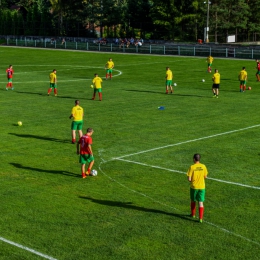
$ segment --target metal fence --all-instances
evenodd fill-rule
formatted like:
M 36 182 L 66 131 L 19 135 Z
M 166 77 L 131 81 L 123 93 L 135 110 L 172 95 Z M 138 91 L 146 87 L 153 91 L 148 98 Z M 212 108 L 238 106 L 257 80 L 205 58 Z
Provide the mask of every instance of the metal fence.
M 5 39 L 6 45 L 11 46 L 36 47 L 38 48 L 61 49 L 66 49 L 88 51 L 107 52 L 128 53 L 145 54 L 168 55 L 191 56 L 206 56 L 211 55 L 215 57 L 237 58 L 250 59 L 260 59 L 260 47 L 256 45 L 248 46 L 236 46 L 212 44 L 176 44 L 178 43 L 172 44 L 166 43 L 159 44 L 155 43 L 151 44 L 149 43 L 145 43 L 141 46 L 130 45 L 130 46 L 123 45 L 121 46 L 112 42 L 107 44 L 97 43 L 93 40 L 83 42 L 74 40 L 75 41 L 57 41 L 50 38 L 45 38 L 31 39 L 26 37 L 23 39 L 13 38 L 9 38 Z

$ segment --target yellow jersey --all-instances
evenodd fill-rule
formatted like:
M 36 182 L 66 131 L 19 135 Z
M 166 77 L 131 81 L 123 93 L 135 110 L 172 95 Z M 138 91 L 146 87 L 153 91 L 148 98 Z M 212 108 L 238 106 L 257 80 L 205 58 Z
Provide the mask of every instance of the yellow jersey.
M 207 177 L 208 173 L 207 169 L 205 165 L 200 163 L 196 163 L 192 165 L 191 165 L 187 173 L 187 176 L 191 178 L 190 187 L 193 189 L 205 189 L 205 178 Z
M 101 85 L 102 81 L 103 80 L 99 77 L 95 77 L 92 82 L 93 82 L 95 88 L 98 89 L 102 87 Z
M 212 78 L 214 84 L 220 84 L 220 75 L 218 72 L 214 74 Z
M 57 77 L 55 73 L 53 71 L 52 74 L 51 72 L 49 76 L 50 80 L 50 83 L 56 83 L 57 79 Z
M 239 74 L 239 80 L 242 81 L 248 80 L 247 79 L 247 72 L 245 70 L 241 70 Z
M 77 105 L 73 107 L 71 113 L 73 116 L 73 120 L 76 121 L 82 121 L 83 119 L 83 115 L 84 113 L 83 108 L 78 105 Z
M 167 70 L 166 73 L 166 80 L 172 80 L 173 78 L 173 74 L 171 70 Z
M 110 69 L 114 68 L 114 62 L 112 61 L 107 61 L 106 65 L 104 66 L 108 69 Z
M 212 56 L 209 56 L 207 59 L 208 64 L 212 64 L 212 63 L 214 59 Z

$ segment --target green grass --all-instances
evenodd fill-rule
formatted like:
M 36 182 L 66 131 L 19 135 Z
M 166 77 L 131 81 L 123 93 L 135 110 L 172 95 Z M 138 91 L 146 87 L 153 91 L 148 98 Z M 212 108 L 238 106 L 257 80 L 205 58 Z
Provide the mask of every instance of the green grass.
M 256 259 L 260 249 L 259 198 L 260 194 L 259 159 L 259 133 L 260 86 L 255 77 L 255 61 L 246 60 L 214 59 L 213 68 L 218 68 L 221 75 L 221 86 L 219 99 L 213 99 L 211 91 L 212 75 L 207 73 L 205 58 L 129 55 L 0 47 L 1 61 L 0 119 L 1 145 L 0 187 L 1 191 L 0 216 L 0 259 L 44 259 L 35 253 L 4 242 L 4 238 L 58 260 L 116 259 Z M 79 99 L 85 111 L 84 128 L 94 127 L 93 148 L 98 176 L 82 179 L 75 145 L 71 144 L 69 115 L 75 99 Z M 197 152 L 202 154 L 202 162 L 207 165 L 210 179 L 207 179 L 204 224 L 189 218 L 189 184 L 184 174 L 192 162 L 192 155 Z M 104 77 L 104 66 L 111 54 L 115 63 L 114 80 L 103 82 L 103 102 L 92 101 L 91 80 L 95 72 Z M 170 66 L 174 74 L 174 81 L 178 84 L 173 95 L 165 95 L 164 80 L 166 66 Z M 47 96 L 48 74 L 57 68 L 58 86 L 58 97 Z M 242 66 L 246 66 L 249 76 L 248 85 L 253 89 L 240 94 L 237 76 Z M 5 71 L 9 64 L 14 64 L 14 91 L 5 91 L 6 80 Z M 15 124 L 19 121 L 24 123 L 20 128 Z M 158 106 L 164 106 L 166 110 L 158 110 Z M 204 77 L 205 83 L 200 82 Z

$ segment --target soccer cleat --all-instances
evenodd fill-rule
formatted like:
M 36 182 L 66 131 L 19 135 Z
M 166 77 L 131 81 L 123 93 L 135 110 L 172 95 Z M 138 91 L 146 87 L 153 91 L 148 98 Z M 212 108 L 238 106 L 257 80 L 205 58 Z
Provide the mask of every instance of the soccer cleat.
M 217 95 L 213 95 L 213 98 L 217 97 L 215 96 Z
M 84 176 L 82 176 L 83 179 L 87 177 L 85 174 Z
M 6 91 L 8 91 L 8 88 L 6 86 Z
M 57 94 L 54 95 L 57 97 Z
M 190 213 L 190 217 L 195 218 L 196 218 L 196 216 L 191 214 Z
M 14 90 L 14 87 L 12 87 L 11 90 Z
M 218 96 L 215 97 L 218 98 Z
M 204 221 L 201 219 L 198 221 L 201 223 Z
M 73 141 L 70 143 L 74 144 L 77 142 Z

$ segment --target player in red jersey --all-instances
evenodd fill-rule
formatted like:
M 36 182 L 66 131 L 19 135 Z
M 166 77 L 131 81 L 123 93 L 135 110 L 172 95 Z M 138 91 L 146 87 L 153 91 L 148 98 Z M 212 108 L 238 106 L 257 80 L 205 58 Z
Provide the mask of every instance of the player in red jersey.
M 6 86 L 6 90 L 8 90 L 8 88 L 11 88 L 13 90 L 14 88 L 13 87 L 12 80 L 14 72 L 13 69 L 12 65 L 8 65 L 10 66 L 6 69 L 6 71 L 8 82 Z
M 94 132 L 92 128 L 88 128 L 87 131 L 87 133 L 80 138 L 77 144 L 77 154 L 79 154 L 80 155 L 79 162 L 81 165 L 82 178 L 86 178 L 88 174 L 89 176 L 94 163 L 94 158 L 92 148 L 92 137 L 91 137 L 93 133 Z M 88 168 L 86 172 L 85 167 L 86 163 L 88 163 Z
M 257 70 L 256 75 L 257 81 L 260 81 L 260 63 L 258 59 L 256 61 L 256 66 L 257 64 L 256 68 Z

